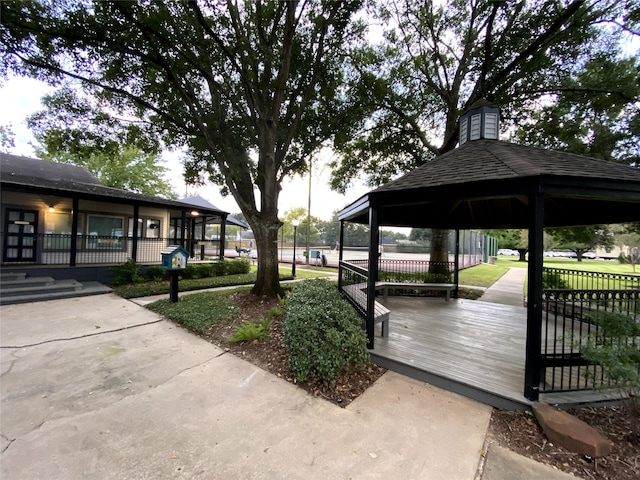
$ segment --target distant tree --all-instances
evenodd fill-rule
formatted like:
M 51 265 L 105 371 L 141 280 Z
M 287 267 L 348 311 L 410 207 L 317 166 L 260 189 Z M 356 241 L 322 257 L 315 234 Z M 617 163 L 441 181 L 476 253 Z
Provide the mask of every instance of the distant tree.
M 429 245 L 431 241 L 432 233 L 431 229 L 417 228 L 412 228 L 410 232 L 409 238 L 410 240 L 422 243 L 426 245 Z
M 582 262 L 582 255 L 587 252 L 592 250 L 598 246 L 609 248 L 613 245 L 613 236 L 610 231 L 609 226 L 605 225 L 595 225 L 593 226 L 587 226 L 547 229 L 548 234 L 557 240 L 559 249 L 560 248 L 576 252 L 578 262 Z
M 149 140 L 136 123 L 122 122 L 106 114 L 99 108 L 70 88 L 62 88 L 52 94 L 44 96 L 41 101 L 44 109 L 28 117 L 27 122 L 36 140 L 35 150 L 38 157 L 47 160 L 78 165 L 86 168 L 105 185 L 134 192 L 168 198 L 177 198 L 170 183 L 166 178 L 167 171 L 159 157 L 160 151 L 158 141 Z
M 11 149 L 15 146 L 15 135 L 12 128 L 11 124 L 7 125 L 0 125 L 0 153 L 9 153 Z
M 620 261 L 631 265 L 634 273 L 636 272 L 636 265 L 640 264 L 640 223 L 617 226 L 614 236 L 615 245 L 619 246 L 622 252 L 619 258 Z
M 505 229 L 501 230 L 492 229 L 488 230 L 483 230 L 486 234 L 495 238 L 498 240 L 498 248 L 503 249 L 511 249 L 519 251 L 519 261 L 526 262 L 526 255 L 528 248 L 528 231 L 525 229 Z

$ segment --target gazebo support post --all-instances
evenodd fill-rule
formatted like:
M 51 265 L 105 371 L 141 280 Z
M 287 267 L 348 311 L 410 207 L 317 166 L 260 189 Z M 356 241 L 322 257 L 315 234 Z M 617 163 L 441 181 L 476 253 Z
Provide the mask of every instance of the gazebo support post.
M 455 245 L 454 268 L 454 281 L 455 287 L 453 293 L 453 298 L 459 298 L 459 263 L 460 241 L 460 230 L 456 228 L 455 233 Z
M 378 213 L 376 208 L 371 207 L 369 210 L 369 244 L 368 267 L 367 292 L 367 307 L 366 332 L 368 341 L 367 348 L 374 349 L 375 304 L 375 285 L 378 277 L 379 265 L 378 249 L 379 241 L 379 236 Z
M 342 266 L 343 256 L 344 234 L 344 220 L 340 220 L 339 223 L 338 251 L 338 256 L 339 254 L 338 261 L 339 272 L 338 279 L 338 290 L 342 293 Z
M 530 216 L 529 221 L 528 244 L 529 253 L 528 264 L 527 323 L 524 396 L 531 401 L 538 401 L 542 368 L 541 345 L 542 315 L 542 298 L 543 238 L 544 208 L 543 194 L 537 193 L 529 196 L 529 210 Z

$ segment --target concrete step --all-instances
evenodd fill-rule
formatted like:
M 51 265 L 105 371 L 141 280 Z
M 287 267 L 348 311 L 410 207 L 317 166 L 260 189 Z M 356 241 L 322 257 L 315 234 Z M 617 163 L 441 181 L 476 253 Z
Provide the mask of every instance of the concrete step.
M 60 280 L 50 285 L 34 286 L 24 286 L 12 288 L 3 288 L 0 291 L 0 305 L 35 302 L 55 299 L 79 297 L 108 293 L 112 291 L 110 288 L 97 282 L 89 282 L 81 283 L 75 280 Z
M 54 278 L 47 276 L 41 277 L 29 277 L 14 279 L 6 279 L 4 278 L 0 279 L 0 287 L 4 290 L 13 288 L 32 287 L 36 287 L 52 285 L 56 283 L 56 281 Z
M 35 293 L 52 293 L 68 291 L 74 291 L 82 288 L 82 284 L 75 280 L 64 280 L 58 281 L 52 280 L 51 282 L 47 283 L 36 281 L 34 285 L 27 282 L 21 282 L 20 284 L 16 285 L 3 286 L 1 292 L 3 296 L 29 295 Z
M 0 282 L 11 281 L 15 281 L 24 280 L 27 276 L 25 272 L 0 272 Z

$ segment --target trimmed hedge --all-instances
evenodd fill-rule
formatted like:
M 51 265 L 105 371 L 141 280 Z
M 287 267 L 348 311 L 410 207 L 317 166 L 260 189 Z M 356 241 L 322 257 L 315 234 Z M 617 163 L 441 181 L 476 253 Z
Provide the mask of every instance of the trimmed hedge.
M 342 298 L 334 284 L 324 279 L 315 279 L 302 282 L 294 287 L 288 297 L 284 327 L 284 339 L 289 355 L 288 362 L 296 381 L 314 383 L 324 383 L 332 381 L 340 374 L 349 370 L 361 367 L 367 363 L 370 357 L 366 348 L 367 338 L 362 326 L 362 320 L 348 302 Z

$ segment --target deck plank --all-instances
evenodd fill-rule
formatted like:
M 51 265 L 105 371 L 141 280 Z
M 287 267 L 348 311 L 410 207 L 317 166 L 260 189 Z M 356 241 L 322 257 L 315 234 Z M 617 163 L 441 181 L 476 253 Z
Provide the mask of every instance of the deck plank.
M 530 403 L 523 397 L 524 361 L 526 326 L 526 310 L 522 307 L 509 306 L 465 300 L 454 300 L 447 303 L 435 298 L 389 297 L 384 305 L 391 310 L 389 338 L 375 340 L 375 354 L 396 361 L 400 361 L 412 366 L 467 385 L 494 393 L 524 404 Z
M 526 307 L 505 305 L 461 299 L 444 302 L 438 298 L 391 296 L 383 304 L 391 311 L 389 321 L 389 336 L 385 338 L 375 337 L 373 355 L 444 379 L 448 382 L 463 385 L 466 393 L 475 389 L 479 392 L 478 399 L 489 398 L 481 392 L 488 392 L 523 407 L 532 403 L 524 397 L 524 381 L 526 326 Z M 610 394 L 591 392 L 571 392 L 562 394 L 542 394 L 540 400 L 571 404 L 602 401 L 611 398 Z

